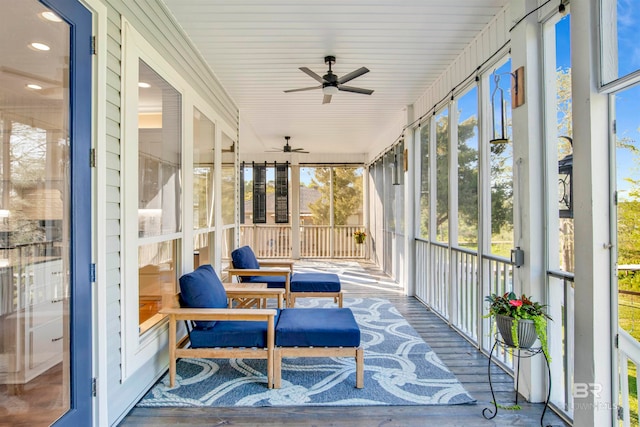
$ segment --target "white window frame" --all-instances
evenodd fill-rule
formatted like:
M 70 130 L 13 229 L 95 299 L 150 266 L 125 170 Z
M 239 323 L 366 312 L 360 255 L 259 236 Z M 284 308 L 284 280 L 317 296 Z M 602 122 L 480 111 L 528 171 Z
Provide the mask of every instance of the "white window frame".
M 157 241 L 178 240 L 180 244 L 179 252 L 181 274 L 193 270 L 193 221 L 191 216 L 193 211 L 193 152 L 192 148 L 193 130 L 193 112 L 195 107 L 215 124 L 215 181 L 220 184 L 221 162 L 221 136 L 223 131 L 228 135 L 238 134 L 215 111 L 152 46 L 124 17 L 122 23 L 122 100 L 121 122 L 122 126 L 121 145 L 121 210 L 122 214 L 121 249 L 121 380 L 125 380 L 165 349 L 168 343 L 167 322 L 163 321 L 142 335 L 139 334 L 138 313 L 139 296 L 138 277 L 138 249 L 140 242 L 138 235 L 138 187 L 132 183 L 138 183 L 138 75 L 139 59 L 147 64 L 181 94 L 182 105 L 181 118 L 182 122 L 181 131 L 182 156 L 181 163 L 182 193 L 181 197 L 182 215 L 181 232 L 145 239 L 145 243 L 153 243 Z M 221 235 L 215 227 L 215 247 L 220 247 Z M 216 224 L 220 224 L 220 203 L 215 206 Z M 216 254 L 215 268 L 220 268 L 220 255 Z M 220 189 L 216 187 L 217 195 Z

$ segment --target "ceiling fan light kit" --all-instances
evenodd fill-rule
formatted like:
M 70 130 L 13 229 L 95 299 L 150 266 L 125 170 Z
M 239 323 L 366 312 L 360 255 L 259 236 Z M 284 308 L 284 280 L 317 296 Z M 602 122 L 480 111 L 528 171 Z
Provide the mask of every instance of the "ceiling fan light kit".
M 321 76 L 306 67 L 300 67 L 299 69 L 321 84 L 316 86 L 297 89 L 285 90 L 285 93 L 297 92 L 318 89 L 322 89 L 323 95 L 323 104 L 331 103 L 331 97 L 341 91 L 370 95 L 375 91 L 367 89 L 343 85 L 347 82 L 369 72 L 369 69 L 362 67 L 347 74 L 339 78 L 332 70 L 332 66 L 336 61 L 335 56 L 327 56 L 323 59 L 329 67 L 327 74 Z

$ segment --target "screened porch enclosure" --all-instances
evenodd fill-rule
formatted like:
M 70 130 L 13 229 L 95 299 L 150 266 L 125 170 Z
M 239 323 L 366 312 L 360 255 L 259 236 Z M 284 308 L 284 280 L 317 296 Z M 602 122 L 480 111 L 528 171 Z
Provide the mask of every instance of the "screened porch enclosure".
M 259 258 L 348 258 L 365 259 L 368 253 L 366 236 L 363 241 L 355 236 L 359 233 L 366 233 L 363 186 L 365 178 L 364 168 L 360 165 L 346 165 L 291 166 L 287 163 L 241 165 L 241 223 L 239 229 L 240 246 L 250 245 Z M 290 183 L 292 174 L 296 174 L 296 181 L 300 184 L 294 187 Z

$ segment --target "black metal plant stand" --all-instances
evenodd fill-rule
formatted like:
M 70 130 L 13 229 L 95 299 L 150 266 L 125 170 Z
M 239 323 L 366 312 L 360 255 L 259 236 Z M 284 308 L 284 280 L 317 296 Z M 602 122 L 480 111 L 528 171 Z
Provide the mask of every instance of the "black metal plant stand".
M 498 410 L 498 406 L 492 384 L 491 373 L 491 363 L 495 349 L 500 346 L 511 352 L 513 356 L 517 358 L 516 382 L 515 401 L 515 405 L 518 405 L 519 389 L 519 379 L 520 359 L 526 357 L 532 357 L 538 354 L 542 353 L 544 357 L 548 374 L 548 390 L 543 411 L 540 420 L 540 426 L 544 427 L 543 420 L 549 403 L 551 390 L 551 376 L 548 356 L 541 347 L 522 348 L 512 346 L 499 339 L 497 333 L 488 360 L 488 378 L 494 406 L 493 410 L 490 407 L 484 408 L 482 414 L 485 419 L 493 419 L 497 414 Z

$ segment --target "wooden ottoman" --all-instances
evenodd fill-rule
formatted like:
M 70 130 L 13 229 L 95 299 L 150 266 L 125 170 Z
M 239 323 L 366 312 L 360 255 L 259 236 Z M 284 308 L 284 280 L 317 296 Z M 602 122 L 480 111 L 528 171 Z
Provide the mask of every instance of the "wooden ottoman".
M 291 308 L 295 306 L 295 299 L 301 297 L 333 297 L 335 302 L 337 302 L 339 307 L 343 308 L 343 294 L 341 288 L 341 283 L 338 275 L 331 273 L 308 273 L 294 273 L 291 278 L 290 285 L 289 301 L 287 301 L 287 306 Z
M 347 308 L 319 308 L 297 309 L 290 308 L 281 311 L 275 331 L 274 370 L 274 388 L 281 388 L 282 357 L 354 357 L 356 364 L 356 388 L 364 388 L 364 351 L 360 344 L 360 330 L 351 310 Z

